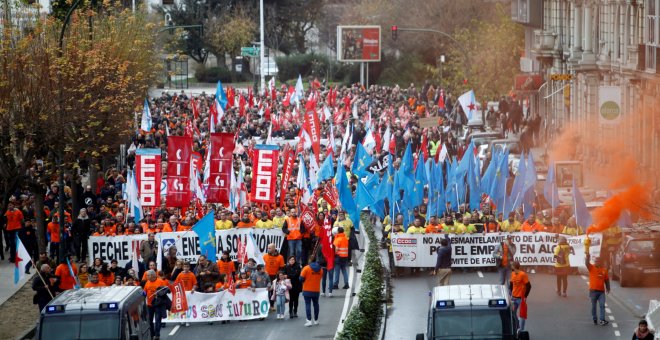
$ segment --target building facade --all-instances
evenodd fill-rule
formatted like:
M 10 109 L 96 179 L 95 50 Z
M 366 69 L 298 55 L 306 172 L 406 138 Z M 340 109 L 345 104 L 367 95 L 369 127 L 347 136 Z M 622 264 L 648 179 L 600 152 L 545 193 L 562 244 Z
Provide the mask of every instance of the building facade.
M 660 168 L 660 0 L 513 0 L 512 18 L 526 27 L 526 58 L 527 71 L 541 76 L 544 82 L 535 95 L 538 101 L 538 110 L 544 119 L 544 125 L 549 136 L 554 136 L 569 124 L 575 127 L 585 139 L 603 141 L 613 136 L 623 137 L 625 150 L 639 159 L 644 175 L 653 174 L 648 179 L 656 190 L 660 189 L 660 172 L 652 170 Z M 579 150 L 585 163 L 595 166 L 617 166 L 605 163 L 604 149 L 591 147 Z

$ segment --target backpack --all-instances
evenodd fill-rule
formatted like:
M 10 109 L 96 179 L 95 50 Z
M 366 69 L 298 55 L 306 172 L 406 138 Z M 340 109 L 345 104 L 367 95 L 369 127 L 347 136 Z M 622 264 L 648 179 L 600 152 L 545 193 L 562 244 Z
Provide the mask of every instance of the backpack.
M 566 257 L 565 247 L 561 246 L 559 246 L 559 251 L 557 255 L 557 263 L 560 265 L 565 265 L 567 264 Z

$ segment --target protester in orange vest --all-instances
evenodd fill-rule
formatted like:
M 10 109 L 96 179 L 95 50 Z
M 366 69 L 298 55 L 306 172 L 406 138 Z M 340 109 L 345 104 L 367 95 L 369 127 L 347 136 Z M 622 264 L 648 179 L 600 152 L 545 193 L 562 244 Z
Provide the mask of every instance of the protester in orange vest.
M 318 302 L 320 294 L 320 289 L 322 277 L 322 272 L 320 264 L 314 261 L 302 269 L 299 280 L 303 282 L 302 293 L 305 301 L 306 313 L 306 317 L 305 328 L 314 325 L 318 325 L 319 306 Z M 313 304 L 314 310 L 314 318 L 312 319 L 311 309 Z
M 520 270 L 520 263 L 517 261 L 513 261 L 512 266 L 513 270 L 510 277 L 509 290 L 511 293 L 512 300 L 514 307 L 513 313 L 518 319 L 519 331 L 524 331 L 526 316 L 521 310 L 519 316 L 517 312 L 523 301 L 523 300 L 527 298 L 531 290 L 531 285 L 528 276 L 524 271 Z
M 590 262 L 590 254 L 586 252 L 585 264 L 589 272 L 589 295 L 591 302 L 591 312 L 594 325 L 595 324 L 606 325 L 610 323 L 605 318 L 605 306 L 606 298 L 605 294 L 610 292 L 610 283 L 607 269 L 603 267 L 601 258 L 596 258 L 593 265 Z M 596 304 L 599 304 L 600 314 L 600 321 L 598 321 L 598 315 L 596 309 Z
M 65 258 L 61 259 L 60 263 L 57 267 L 55 271 L 55 276 L 60 277 L 60 283 L 59 288 L 62 290 L 66 290 L 73 289 L 76 284 L 77 268 L 76 264 L 74 263 L 71 255 L 67 255 Z M 71 270 L 67 264 L 67 260 L 66 257 L 68 257 L 70 262 Z M 71 275 L 71 271 L 73 271 L 73 276 Z
M 14 204 L 10 203 L 8 205 L 8 209 L 5 214 L 6 220 L 7 220 L 6 225 L 7 238 L 6 241 L 10 248 L 10 255 L 9 262 L 15 262 L 14 257 L 16 253 L 16 235 L 22 227 L 24 216 L 20 209 L 17 209 Z M 52 251 L 51 254 L 52 257 Z
M 343 289 L 349 289 L 347 266 L 349 258 L 349 241 L 344 232 L 343 227 L 338 227 L 333 243 L 335 252 L 334 274 L 334 278 L 333 289 L 338 289 L 339 278 L 340 272 L 344 278 L 344 285 Z
M 166 307 L 164 303 L 161 302 L 165 300 L 164 296 L 168 291 L 167 286 L 167 282 L 158 278 L 156 273 L 153 269 L 146 272 L 147 278 L 144 288 L 147 300 L 150 333 L 153 339 L 159 339 L 162 319 L 166 317 Z
M 60 236 L 60 226 L 57 219 L 52 221 L 52 222 L 48 223 L 47 227 L 50 238 L 50 257 L 53 258 L 58 257 L 59 252 Z
M 284 268 L 285 264 L 283 256 L 277 251 L 275 244 L 272 243 L 268 245 L 268 252 L 263 255 L 264 265 L 265 272 L 269 275 L 271 282 L 277 277 L 278 272 Z M 274 301 L 269 298 L 271 302 L 271 311 L 275 311 Z
M 196 277 L 190 270 L 191 266 L 189 262 L 185 262 L 183 265 L 183 271 L 177 275 L 175 282 L 181 282 L 185 291 L 190 291 L 191 293 L 195 290 L 197 285 L 197 281 Z
M 531 214 L 526 221 L 522 224 L 521 229 L 521 231 L 526 232 L 535 232 L 539 231 L 540 227 L 539 222 L 538 224 L 533 214 Z
M 97 273 L 93 273 L 91 274 L 90 275 L 89 282 L 83 287 L 86 288 L 104 287 L 108 286 L 103 282 L 100 282 L 99 280 L 99 276 Z
M 302 264 L 302 237 L 304 232 L 304 228 L 298 215 L 296 210 L 292 209 L 290 212 L 290 216 L 286 219 L 284 224 L 282 228 L 283 233 L 287 235 L 287 239 L 289 250 L 289 256 L 295 256 L 297 261 Z
M 228 251 L 224 250 L 221 257 L 217 262 L 218 270 L 220 274 L 224 274 L 228 276 L 230 275 L 234 275 L 236 271 L 235 264 L 231 259 Z

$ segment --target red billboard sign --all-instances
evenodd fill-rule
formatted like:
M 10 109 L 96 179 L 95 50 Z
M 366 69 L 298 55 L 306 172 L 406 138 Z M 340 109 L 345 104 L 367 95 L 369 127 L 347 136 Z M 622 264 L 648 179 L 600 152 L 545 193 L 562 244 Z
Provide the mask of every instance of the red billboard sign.
M 381 55 L 381 31 L 380 26 L 337 26 L 337 48 L 339 61 L 356 62 L 376 62 L 380 61 Z

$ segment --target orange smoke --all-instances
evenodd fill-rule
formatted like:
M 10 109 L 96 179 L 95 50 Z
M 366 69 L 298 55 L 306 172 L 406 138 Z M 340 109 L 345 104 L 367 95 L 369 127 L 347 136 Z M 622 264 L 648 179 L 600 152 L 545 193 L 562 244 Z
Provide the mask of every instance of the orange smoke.
M 623 211 L 627 210 L 637 218 L 650 219 L 654 213 L 653 209 L 650 204 L 653 191 L 654 180 L 657 176 L 654 168 L 642 165 L 640 160 L 642 155 L 639 149 L 630 150 L 630 137 L 624 133 L 631 125 L 637 129 L 632 137 L 635 146 L 654 145 L 654 127 L 641 115 L 631 115 L 622 119 L 616 130 L 603 130 L 598 121 L 588 121 L 582 125 L 574 124 L 568 124 L 562 128 L 561 132 L 548 147 L 549 162 L 567 160 L 579 160 L 583 162 L 585 181 L 587 185 L 598 191 L 609 190 L 614 191 L 615 195 L 606 200 L 603 206 L 595 210 L 592 214 L 594 224 L 587 229 L 587 233 L 600 232 L 617 223 Z M 660 150 L 651 150 L 652 155 L 645 155 L 647 160 L 659 156 Z
M 587 234 L 597 232 L 603 231 L 609 227 L 616 224 L 623 210 L 627 210 L 633 213 L 637 213 L 644 217 L 648 217 L 649 214 L 646 206 L 649 202 L 650 196 L 650 192 L 649 187 L 641 184 L 634 184 L 623 191 L 611 197 L 605 201 L 603 206 L 596 209 L 592 215 L 595 224 L 587 228 Z

